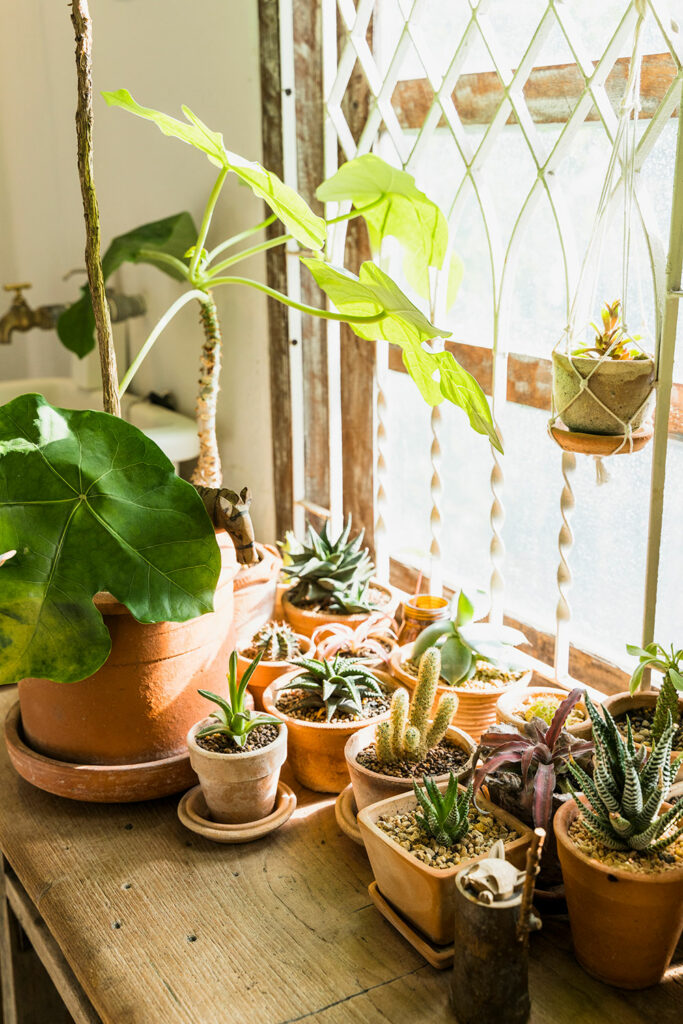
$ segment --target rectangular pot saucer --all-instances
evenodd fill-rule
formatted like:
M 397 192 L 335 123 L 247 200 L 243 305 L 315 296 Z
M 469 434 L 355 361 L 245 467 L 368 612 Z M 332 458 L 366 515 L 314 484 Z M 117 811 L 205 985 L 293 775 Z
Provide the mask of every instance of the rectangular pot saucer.
M 419 931 L 406 921 L 381 893 L 375 880 L 368 887 L 369 895 L 375 906 L 382 915 L 408 942 L 429 964 L 438 970 L 445 970 L 453 966 L 454 954 L 454 943 L 447 946 L 438 946 L 433 944 Z

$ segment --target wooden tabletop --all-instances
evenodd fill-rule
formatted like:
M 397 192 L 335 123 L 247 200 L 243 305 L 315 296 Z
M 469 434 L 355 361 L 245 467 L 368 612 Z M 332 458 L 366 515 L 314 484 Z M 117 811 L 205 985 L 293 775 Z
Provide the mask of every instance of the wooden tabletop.
M 42 916 L 104 1024 L 289 1024 L 305 1020 L 329 1024 L 439 1024 L 454 1021 L 448 1005 L 449 972 L 436 972 L 384 921 L 369 900 L 367 888 L 373 877 L 363 851 L 337 829 L 333 798 L 298 789 L 299 806 L 288 823 L 269 837 L 245 846 L 219 846 L 185 831 L 176 817 L 177 798 L 136 805 L 85 805 L 50 796 L 28 785 L 14 773 L 0 744 L 0 847 Z M 683 1019 L 683 964 L 655 989 L 630 994 L 604 986 L 587 976 L 573 960 L 567 920 L 545 919 L 543 931 L 531 938 L 530 986 L 533 1024 L 645 1024 L 680 1024 Z M 0 692 L 1 718 L 17 696 L 13 689 Z

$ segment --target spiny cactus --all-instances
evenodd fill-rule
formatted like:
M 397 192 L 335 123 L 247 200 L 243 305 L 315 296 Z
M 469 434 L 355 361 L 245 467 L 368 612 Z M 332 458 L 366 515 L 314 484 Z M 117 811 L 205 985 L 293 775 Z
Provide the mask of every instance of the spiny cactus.
M 304 691 L 304 696 L 295 706 L 293 710 L 325 708 L 326 721 L 330 722 L 333 716 L 337 711 L 360 715 L 363 713 L 362 699 L 373 693 L 379 696 L 384 694 L 377 679 L 367 667 L 352 660 L 338 656 L 331 661 L 307 658 L 296 659 L 293 664 L 307 670 L 304 674 L 293 677 L 290 683 L 280 689 L 280 694 L 288 689 L 300 690 Z
M 249 652 L 254 655 L 261 652 L 263 660 L 269 662 L 290 660 L 300 655 L 301 650 L 297 636 L 287 623 L 271 621 L 262 626 L 253 636 L 249 646 Z
M 608 709 L 603 708 L 604 720 L 586 694 L 586 704 L 592 721 L 595 746 L 595 764 L 593 780 L 572 759 L 569 770 L 575 782 L 583 791 L 590 805 L 578 803 L 585 828 L 610 849 L 659 851 L 669 845 L 683 833 L 683 824 L 663 838 L 663 833 L 683 817 L 683 803 L 677 804 L 660 816 L 659 811 L 671 784 L 672 769 L 670 756 L 674 727 L 669 716 L 665 730 L 649 757 L 644 744 L 637 751 L 628 720 L 626 741 L 622 738 Z
M 437 712 L 430 726 L 429 719 L 440 675 L 441 657 L 439 650 L 433 646 L 425 652 L 420 663 L 417 682 L 410 705 L 407 690 L 400 688 L 395 691 L 391 703 L 391 716 L 389 721 L 379 724 L 376 733 L 376 749 L 378 760 L 382 763 L 391 763 L 402 760 L 420 760 L 442 740 L 457 708 L 458 699 L 456 694 L 443 694 L 439 703 Z
M 373 607 L 367 595 L 370 580 L 374 573 L 374 566 L 367 549 L 362 547 L 363 533 L 358 534 L 353 540 L 349 540 L 351 521 L 350 516 L 341 534 L 333 541 L 329 539 L 326 523 L 319 535 L 309 524 L 306 543 L 299 552 L 290 551 L 290 561 L 286 568 L 287 577 L 296 581 L 287 594 L 287 599 L 296 606 L 314 604 L 326 611 L 347 614 L 371 611 Z
M 425 790 L 421 789 L 414 780 L 413 788 L 423 813 L 417 815 L 418 823 L 442 846 L 451 847 L 464 838 L 469 830 L 469 811 L 473 793 L 473 786 L 471 782 L 466 791 L 460 793 L 456 777 L 451 771 L 445 794 L 440 791 L 432 778 L 424 777 Z

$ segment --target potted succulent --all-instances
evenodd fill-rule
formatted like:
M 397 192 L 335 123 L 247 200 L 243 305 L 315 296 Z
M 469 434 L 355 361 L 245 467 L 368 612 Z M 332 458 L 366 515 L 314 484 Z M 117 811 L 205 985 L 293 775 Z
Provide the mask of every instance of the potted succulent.
M 237 683 L 237 657 L 234 651 L 230 657 L 228 675 L 228 696 L 224 697 L 206 690 L 198 690 L 200 695 L 218 706 L 216 711 L 191 727 L 186 737 L 192 766 L 199 778 L 205 800 L 213 819 L 219 823 L 236 824 L 255 822 L 270 814 L 274 806 L 281 767 L 287 756 L 287 726 L 270 714 L 249 711 L 245 701 L 247 686 L 260 661 L 260 654 L 253 660 Z
M 587 774 L 591 773 L 593 742 L 573 736 L 565 726 L 573 710 L 583 699 L 583 690 L 577 687 L 558 705 L 549 724 L 539 717 L 521 723 L 521 729 L 508 725 L 496 725 L 481 736 L 479 752 L 485 752 L 485 759 L 474 773 L 474 792 L 476 796 L 484 786 L 491 800 L 531 827 L 545 829 L 547 834 L 543 850 L 539 880 L 544 889 L 551 890 L 562 884 L 556 848 L 550 826 L 555 813 L 573 794 L 569 772 L 570 760 L 578 763 Z
M 395 651 L 391 661 L 392 673 L 410 689 L 414 688 L 419 660 L 423 653 L 434 645 L 441 651 L 441 681 L 436 695 L 457 690 L 458 704 L 453 722 L 477 741 L 484 730 L 495 722 L 497 701 L 501 693 L 512 687 L 524 688 L 531 678 L 530 659 L 514 646 L 527 641 L 522 632 L 505 626 L 498 627 L 484 622 L 474 622 L 474 606 L 462 591 L 457 598 L 455 617 L 438 621 L 423 630 L 412 645 L 406 645 Z
M 296 670 L 273 682 L 263 693 L 263 705 L 267 711 L 287 723 L 289 731 L 289 762 L 296 778 L 302 785 L 317 791 L 338 793 L 348 785 L 349 778 L 344 755 L 344 746 L 349 736 L 362 728 L 370 721 L 382 721 L 389 716 L 391 686 L 362 664 L 338 657 L 329 661 L 307 658 L 297 659 Z
M 453 943 L 455 875 L 469 864 L 484 857 L 498 839 L 504 842 L 506 859 L 519 868 L 523 868 L 532 831 L 505 811 L 481 799 L 479 808 L 472 803 L 472 784 L 465 790 L 452 775 L 447 783 L 437 784 L 425 778 L 426 791 L 422 791 L 414 781 L 414 792 L 388 798 L 365 808 L 358 815 L 359 827 L 379 890 L 410 924 L 439 947 Z
M 350 517 L 336 540 L 330 539 L 326 523 L 319 535 L 309 524 L 307 534 L 307 542 L 300 552 L 292 552 L 286 573 L 293 583 L 283 596 L 283 611 L 287 620 L 297 632 L 311 636 L 316 628 L 335 622 L 343 622 L 352 627 L 358 626 L 378 610 L 389 614 L 394 604 L 391 590 L 373 580 L 374 566 L 367 549 L 362 546 L 363 532 L 350 539 L 351 522 Z
M 433 721 L 430 716 L 439 677 L 440 655 L 438 649 L 432 647 L 422 656 L 417 684 L 410 702 L 407 690 L 399 687 L 392 695 L 389 719 L 376 726 L 370 725 L 351 735 L 346 742 L 345 755 L 357 809 L 398 794 L 410 788 L 412 781 L 430 775 L 439 783 L 447 781 L 451 771 L 461 776 L 471 761 L 474 745 L 469 736 L 450 724 L 457 702 L 456 693 L 442 694 Z
M 570 761 L 569 772 L 585 796 L 565 804 L 555 816 L 554 827 L 564 881 L 575 953 L 584 970 L 603 981 L 622 988 L 638 989 L 659 983 L 667 967 L 683 928 L 683 802 L 670 807 L 665 802 L 671 779 L 670 753 L 674 727 L 670 722 L 652 753 L 642 746 L 637 750 L 630 728 L 624 740 L 607 708 L 602 718 L 587 694 L 586 702 L 594 728 L 595 766 L 592 780 L 578 765 Z
M 391 617 L 383 613 L 375 613 L 355 628 L 342 622 L 336 622 L 320 626 L 314 630 L 311 638 L 315 645 L 318 656 L 326 659 L 337 655 L 359 661 L 371 668 L 387 668 L 390 657 L 397 644 Z
M 315 646 L 310 638 L 295 633 L 286 623 L 271 621 L 262 626 L 252 637 L 248 644 L 236 651 L 238 677 L 240 681 L 255 658 L 259 658 L 258 663 L 250 674 L 249 689 L 254 698 L 255 708 L 263 710 L 262 696 L 264 691 L 273 681 L 292 669 L 291 662 L 298 658 L 311 656 Z
M 498 699 L 496 706 L 496 715 L 497 723 L 512 726 L 519 731 L 523 731 L 524 725 L 539 717 L 549 725 L 558 709 L 567 696 L 565 691 L 547 687 L 529 687 L 521 691 L 516 689 L 502 693 Z M 572 735 L 589 738 L 591 734 L 591 724 L 584 701 L 580 698 L 572 707 L 563 727 Z

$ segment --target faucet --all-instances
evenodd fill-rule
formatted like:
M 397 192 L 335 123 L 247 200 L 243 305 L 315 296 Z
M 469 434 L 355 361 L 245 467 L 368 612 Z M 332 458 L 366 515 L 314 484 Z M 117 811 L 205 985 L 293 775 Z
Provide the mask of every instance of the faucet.
M 31 287 L 31 283 L 20 283 L 18 284 L 4 284 L 4 290 L 15 293 L 10 308 L 0 320 L 0 344 L 10 344 L 13 331 L 26 332 L 36 327 L 43 330 L 49 330 L 55 328 L 58 318 L 68 307 L 62 304 L 46 305 L 33 309 L 27 303 L 22 292 Z M 106 295 L 109 301 L 112 322 L 120 322 L 133 317 L 144 315 L 147 309 L 145 298 L 141 295 L 124 295 L 108 290 Z

